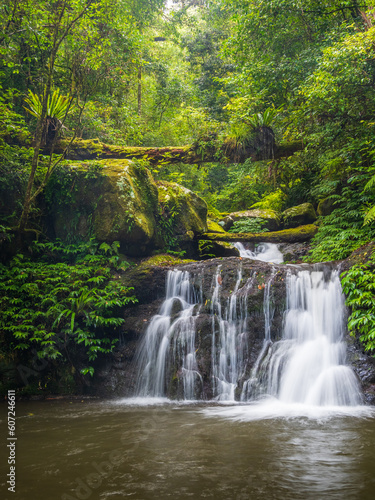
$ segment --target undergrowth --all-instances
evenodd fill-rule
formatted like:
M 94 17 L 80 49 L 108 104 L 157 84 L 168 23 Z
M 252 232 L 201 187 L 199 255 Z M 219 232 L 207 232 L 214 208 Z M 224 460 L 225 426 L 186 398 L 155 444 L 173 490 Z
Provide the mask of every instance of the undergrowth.
M 91 364 L 99 354 L 111 352 L 118 340 L 113 333 L 125 321 L 121 316 L 121 308 L 137 300 L 131 293 L 132 288 L 123 286 L 119 280 L 114 278 L 114 273 L 124 271 L 128 264 L 121 261 L 118 252 L 119 243 L 115 242 L 111 245 L 104 243 L 100 244 L 92 240 L 88 243 L 66 246 L 59 241 L 33 244 L 31 257 L 20 254 L 16 255 L 8 265 L 0 265 L 0 329 L 3 333 L 0 345 L 0 353 L 3 358 L 12 356 L 13 351 L 27 351 L 36 350 L 38 357 L 50 359 L 64 358 L 74 365 L 74 354 L 78 346 L 84 346 L 84 365 L 80 372 L 93 374 L 94 369 Z

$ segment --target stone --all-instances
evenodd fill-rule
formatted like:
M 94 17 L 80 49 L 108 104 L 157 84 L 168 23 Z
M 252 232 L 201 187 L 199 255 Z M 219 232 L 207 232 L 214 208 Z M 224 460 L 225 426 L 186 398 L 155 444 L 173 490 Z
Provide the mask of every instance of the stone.
M 207 231 L 207 213 L 208 211 L 206 202 L 201 198 L 190 190 L 178 184 L 164 181 L 157 182 L 158 190 L 158 199 L 160 210 L 160 218 L 171 222 L 171 227 L 175 236 L 182 236 L 192 231 L 194 235 L 203 233 Z
M 316 221 L 317 217 L 316 213 L 312 204 L 310 203 L 305 203 L 300 205 L 292 207 L 286 210 L 282 214 L 284 228 L 295 228 L 300 226 L 305 225 L 311 224 Z
M 238 249 L 231 244 L 226 242 L 218 242 L 206 240 L 199 240 L 199 258 L 203 260 L 212 258 L 227 257 L 233 257 L 231 256 L 239 257 L 240 253 Z
M 317 214 L 320 216 L 325 216 L 330 215 L 333 211 L 335 207 L 334 206 L 334 202 L 335 201 L 330 198 L 326 198 L 324 199 L 319 201 L 317 209 Z
M 119 241 L 122 251 L 130 255 L 147 254 L 154 241 L 156 230 L 156 216 L 158 205 L 158 193 L 156 185 L 148 169 L 138 165 L 128 160 L 103 160 L 99 161 L 68 165 L 64 170 L 60 169 L 50 181 L 47 187 L 47 198 L 51 199 L 50 207 L 56 236 L 61 239 L 67 241 L 77 237 L 84 240 L 94 237 L 98 240 L 108 242 Z
M 213 233 L 225 233 L 225 230 L 224 230 L 222 225 L 216 222 L 211 220 L 212 219 L 207 219 L 207 222 L 208 232 Z M 221 223 L 224 224 L 224 222 Z

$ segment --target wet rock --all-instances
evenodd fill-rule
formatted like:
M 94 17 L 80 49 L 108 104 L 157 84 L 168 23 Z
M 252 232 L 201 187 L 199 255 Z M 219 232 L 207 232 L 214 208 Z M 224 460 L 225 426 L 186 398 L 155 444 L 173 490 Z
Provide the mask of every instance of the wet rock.
M 311 248 L 309 242 L 302 242 L 300 243 L 282 243 L 278 245 L 278 248 L 283 255 L 284 262 L 301 262 L 303 258 L 307 256 Z

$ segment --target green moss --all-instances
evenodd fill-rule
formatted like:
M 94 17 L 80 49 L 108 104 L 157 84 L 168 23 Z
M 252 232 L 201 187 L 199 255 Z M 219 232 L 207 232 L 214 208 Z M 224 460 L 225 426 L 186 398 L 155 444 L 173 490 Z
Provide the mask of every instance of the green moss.
M 279 228 L 280 220 L 280 215 L 277 211 L 269 209 L 251 209 L 253 210 L 242 211 L 230 213 L 224 220 L 224 226 L 227 231 L 232 227 L 235 222 L 255 219 L 261 220 L 265 221 L 264 225 L 267 230 L 274 231 Z
M 225 233 L 225 231 L 222 226 L 215 222 L 210 219 L 207 219 L 207 228 L 208 232 L 212 233 L 213 232 L 221 233 Z
M 146 251 L 147 245 L 151 244 L 156 232 L 156 224 L 155 215 L 157 211 L 158 195 L 157 188 L 152 176 L 147 168 L 137 165 L 129 160 L 118 160 L 110 159 L 81 162 L 71 162 L 53 176 L 46 191 L 50 190 L 51 210 L 53 214 L 56 235 L 65 241 L 72 234 L 84 239 L 94 236 L 100 241 L 114 242 L 119 241 L 127 252 L 138 255 Z
M 188 189 L 175 183 L 167 182 L 158 182 L 158 196 L 159 204 L 161 208 L 163 218 L 169 218 L 173 223 L 173 227 L 175 235 L 183 235 L 192 230 L 196 234 L 201 234 L 207 230 L 207 205 L 205 201 L 197 195 Z
M 167 254 L 158 254 L 147 259 L 142 262 L 138 267 L 140 269 L 146 269 L 155 266 L 170 266 L 183 264 L 190 263 L 196 261 L 189 259 L 183 259 Z
M 154 148 L 150 147 L 135 147 L 112 145 L 106 144 L 101 142 L 97 139 L 91 139 L 85 140 L 79 139 L 74 141 L 70 148 L 68 158 L 74 160 L 105 159 L 115 159 L 119 160 L 128 159 L 138 159 L 147 160 L 152 164 L 162 162 L 166 163 L 185 162 L 189 163 L 194 161 L 196 155 L 190 146 Z M 60 140 L 55 149 L 57 153 L 62 153 L 70 141 L 67 140 Z
M 272 232 L 256 234 L 250 233 L 238 233 L 234 234 L 230 233 L 206 233 L 201 236 L 202 239 L 213 241 L 225 241 L 229 242 L 234 241 L 257 242 L 265 242 L 276 243 L 287 242 L 292 243 L 296 242 L 307 241 L 315 235 L 318 229 L 316 225 L 310 224 L 311 225 L 306 225 L 295 228 Z

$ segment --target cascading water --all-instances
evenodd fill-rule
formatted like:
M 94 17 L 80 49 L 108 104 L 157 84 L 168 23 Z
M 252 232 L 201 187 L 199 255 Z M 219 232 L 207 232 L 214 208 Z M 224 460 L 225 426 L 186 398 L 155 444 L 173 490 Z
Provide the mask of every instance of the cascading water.
M 271 262 L 277 264 L 283 263 L 283 255 L 279 250 L 277 244 L 267 243 L 260 243 L 256 248 L 254 252 L 245 248 L 241 242 L 237 242 L 232 244 L 240 251 L 240 256 L 244 258 L 248 258 L 256 260 L 260 260 L 264 262 Z
M 161 397 L 165 396 L 171 373 L 177 360 L 181 362 L 180 367 L 185 399 L 195 399 L 196 383 L 201 381 L 201 377 L 197 369 L 195 351 L 195 317 L 194 312 L 198 303 L 198 296 L 190 282 L 189 272 L 175 271 L 168 271 L 166 287 L 166 298 L 163 303 L 158 314 L 153 317 L 146 331 L 145 336 L 139 351 L 138 360 L 139 373 L 137 383 L 137 395 L 144 397 Z
M 273 312 L 271 286 L 279 268 L 273 266 L 267 274 L 260 276 L 255 271 L 244 280 L 242 264 L 240 260 L 232 290 L 224 299 L 222 266 L 218 266 L 212 280 L 211 293 L 203 305 L 202 292 L 198 293 L 188 272 L 179 270 L 169 271 L 167 276 L 166 297 L 158 314 L 153 317 L 147 329 L 138 354 L 139 373 L 137 387 L 137 396 L 148 397 L 166 397 L 173 385 L 175 394 L 186 400 L 208 397 L 205 392 L 218 401 L 233 401 L 239 398 L 244 402 L 254 401 L 269 395 L 286 404 L 295 403 L 317 406 L 354 406 L 361 403 L 361 393 L 355 374 L 345 363 L 346 345 L 344 341 L 345 306 L 338 273 L 327 268 L 323 271 L 289 269 L 286 279 L 286 306 L 281 340 L 272 342 L 271 329 Z M 264 289 L 263 313 L 264 317 L 264 343 L 257 360 L 249 366 L 249 338 L 247 328 L 252 319 L 248 311 L 248 297 L 259 289 Z M 201 310 L 203 314 L 211 316 L 211 333 L 206 328 L 205 335 L 211 335 L 210 363 L 196 338 L 196 322 Z M 203 365 L 209 368 L 210 373 L 201 369 Z
M 226 401 L 234 401 L 236 388 L 245 368 L 244 361 L 244 356 L 247 346 L 245 330 L 247 319 L 247 291 L 252 285 L 255 275 L 246 281 L 245 285 L 240 288 L 242 277 L 242 270 L 240 265 L 234 289 L 223 311 L 220 298 L 221 279 L 219 265 L 214 280 L 211 311 L 212 315 L 212 377 L 213 393 L 217 400 Z
M 261 353 L 262 359 L 256 364 L 251 377 L 244 386 L 241 399 L 250 400 L 265 394 L 271 395 L 286 403 L 300 403 L 319 406 L 354 406 L 361 403 L 361 395 L 359 385 L 353 371 L 345 365 L 346 345 L 343 339 L 345 311 L 344 300 L 337 270 L 332 272 L 327 280 L 322 271 L 311 271 L 304 270 L 295 275 L 289 273 L 287 279 L 287 310 L 285 315 L 283 339 L 270 345 L 267 355 Z

